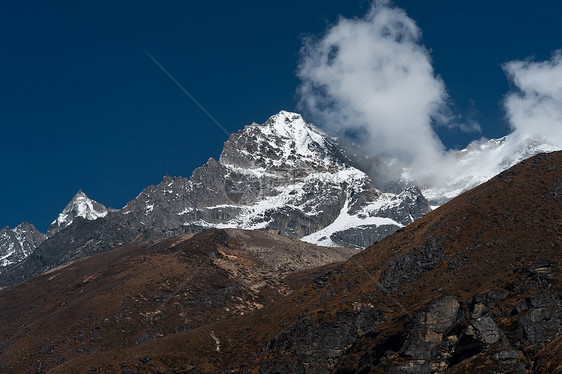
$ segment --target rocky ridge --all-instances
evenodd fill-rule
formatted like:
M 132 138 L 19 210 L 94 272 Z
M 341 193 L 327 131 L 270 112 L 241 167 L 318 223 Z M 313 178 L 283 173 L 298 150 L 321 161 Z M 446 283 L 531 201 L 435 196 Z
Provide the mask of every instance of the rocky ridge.
M 32 253 L 46 238 L 46 236 L 40 232 L 32 225 L 26 222 L 25 222 L 12 229 L 6 227 L 0 230 L 0 273 L 6 268 L 12 265 L 20 262 Z
M 121 211 L 128 221 L 139 221 L 144 225 L 172 231 L 196 232 L 211 227 L 269 230 L 282 235 L 328 246 L 349 246 L 362 248 L 423 216 L 430 208 L 418 189 L 411 189 L 402 194 L 385 194 L 375 188 L 366 174 L 355 167 L 336 140 L 329 137 L 303 119 L 299 114 L 282 111 L 261 125 L 255 123 L 232 135 L 225 144 L 219 160 L 210 159 L 204 166 L 195 170 L 190 179 L 165 177 L 159 185 L 147 188 Z
M 218 161 L 213 159 L 194 171 L 191 178 L 165 176 L 160 184 L 146 188 L 121 210 L 111 210 L 90 199 L 80 191 L 49 228 L 49 239 L 21 264 L 16 264 L 0 276 L 0 287 L 13 284 L 70 261 L 110 250 L 134 241 L 149 241 L 180 234 L 198 232 L 210 228 L 235 228 L 251 230 L 262 230 L 326 246 L 342 246 L 362 248 L 389 235 L 419 218 L 431 209 L 418 188 L 410 188 L 399 194 L 384 193 L 374 188 L 368 176 L 357 168 L 336 140 L 331 138 L 306 121 L 298 114 L 282 111 L 261 125 L 254 123 L 232 135 L 226 143 Z

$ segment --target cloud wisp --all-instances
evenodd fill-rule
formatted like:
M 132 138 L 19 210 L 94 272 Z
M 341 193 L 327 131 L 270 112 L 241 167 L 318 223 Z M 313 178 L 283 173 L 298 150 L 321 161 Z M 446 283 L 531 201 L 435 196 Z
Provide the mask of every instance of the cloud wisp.
M 533 138 L 543 137 L 548 141 L 558 145 L 562 145 L 562 50 L 556 50 L 550 60 L 544 61 L 527 60 L 523 61 L 514 61 L 504 64 L 504 70 L 516 89 L 507 95 L 504 102 L 507 115 L 514 132 Z

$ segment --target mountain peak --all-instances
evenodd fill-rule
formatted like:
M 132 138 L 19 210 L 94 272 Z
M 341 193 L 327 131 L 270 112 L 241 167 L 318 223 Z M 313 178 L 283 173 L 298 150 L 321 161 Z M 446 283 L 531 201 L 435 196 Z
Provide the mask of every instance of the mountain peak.
M 89 220 L 95 220 L 101 217 L 105 217 L 109 210 L 102 204 L 91 199 L 80 189 L 66 206 L 55 221 L 51 225 L 48 231 L 48 236 L 51 236 L 71 224 L 76 217 L 80 217 Z
M 268 125 L 272 123 L 276 123 L 280 124 L 285 123 L 291 123 L 297 121 L 301 122 L 305 122 L 301 114 L 298 113 L 282 110 L 278 113 L 273 115 L 266 121 L 264 125 Z
M 0 273 L 9 265 L 20 262 L 32 253 L 38 245 L 42 243 L 45 239 L 45 235 L 38 231 L 31 223 L 23 222 L 13 229 L 7 226 L 0 230 Z
M 286 137 L 301 141 L 308 137 L 317 140 L 328 136 L 314 125 L 307 123 L 301 115 L 297 113 L 289 112 L 283 110 L 272 116 L 262 125 L 256 125 L 268 128 L 271 131 L 282 137 Z
M 37 230 L 34 225 L 28 222 L 23 222 L 19 224 L 14 230 L 27 231 L 37 231 Z
M 164 177 L 162 179 L 161 183 L 164 184 L 168 184 L 173 181 L 173 177 L 170 176 L 169 173 L 166 173 Z
M 79 189 L 77 193 L 74 195 L 73 200 L 76 200 L 82 198 L 87 198 L 86 194 L 80 189 Z
M 343 166 L 350 164 L 349 160 L 344 156 L 336 140 L 329 137 L 315 126 L 306 122 L 300 114 L 284 111 L 270 117 L 264 124 L 252 123 L 231 136 L 225 144 L 219 160 L 222 165 L 250 169 L 262 169 L 287 171 L 291 168 L 298 168 L 323 172 L 335 165 Z
M 361 248 L 388 235 L 429 211 L 429 206 L 418 190 L 400 195 L 383 194 L 373 186 L 368 176 L 354 166 L 337 140 L 326 135 L 313 125 L 306 122 L 300 114 L 281 111 L 262 124 L 252 123 L 229 137 L 218 160 L 212 159 L 194 171 L 190 179 L 163 180 L 159 185 L 148 187 L 121 212 L 131 221 L 139 220 L 143 227 L 158 227 L 166 231 L 174 231 L 181 227 L 182 232 L 198 231 L 211 227 L 222 228 L 267 229 L 280 234 L 330 246 L 350 246 Z

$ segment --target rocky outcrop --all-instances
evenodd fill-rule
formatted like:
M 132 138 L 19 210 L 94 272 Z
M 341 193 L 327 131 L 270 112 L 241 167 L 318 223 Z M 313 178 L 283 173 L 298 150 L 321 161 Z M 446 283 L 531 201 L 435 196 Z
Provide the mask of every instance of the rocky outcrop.
M 460 303 L 455 296 L 445 296 L 429 303 L 409 321 L 405 330 L 402 331 L 403 341 L 400 345 L 386 351 L 384 356 L 378 358 L 377 367 L 384 367 L 387 372 L 395 373 L 476 372 L 485 367 L 487 372 L 508 373 L 525 373 L 532 369 L 539 350 L 555 340 L 560 334 L 560 324 L 562 320 L 562 298 L 543 286 L 535 283 L 527 291 L 538 292 L 542 295 L 534 306 L 528 307 L 528 300 L 514 309 L 509 308 L 514 299 L 521 299 L 526 296 L 516 292 L 508 292 L 504 290 L 493 291 L 482 295 L 475 295 L 468 303 Z M 384 342 L 379 346 L 375 346 L 371 351 L 380 351 L 383 347 L 390 348 Z
M 329 238 L 332 242 L 341 246 L 346 246 L 346 245 L 358 248 L 362 247 L 358 245 L 349 243 L 375 243 L 396 232 L 400 227 L 390 224 L 388 225 L 363 225 L 354 227 L 340 231 L 335 232 L 330 235 Z
M 46 238 L 46 236 L 40 232 L 32 225 L 26 222 L 25 222 L 12 229 L 6 227 L 0 230 L 0 274 L 5 269 L 19 263 L 29 256 Z

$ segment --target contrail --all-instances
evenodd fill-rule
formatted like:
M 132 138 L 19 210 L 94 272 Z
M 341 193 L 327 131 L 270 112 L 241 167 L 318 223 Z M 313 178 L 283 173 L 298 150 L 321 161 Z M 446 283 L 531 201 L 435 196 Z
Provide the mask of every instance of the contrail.
M 168 72 L 160 62 L 147 51 L 148 50 L 143 49 L 144 52 L 148 57 L 168 78 L 189 98 L 209 119 L 228 137 L 232 134 L 223 126 L 221 124 L 196 98 L 179 82 L 175 78 L 172 74 Z

